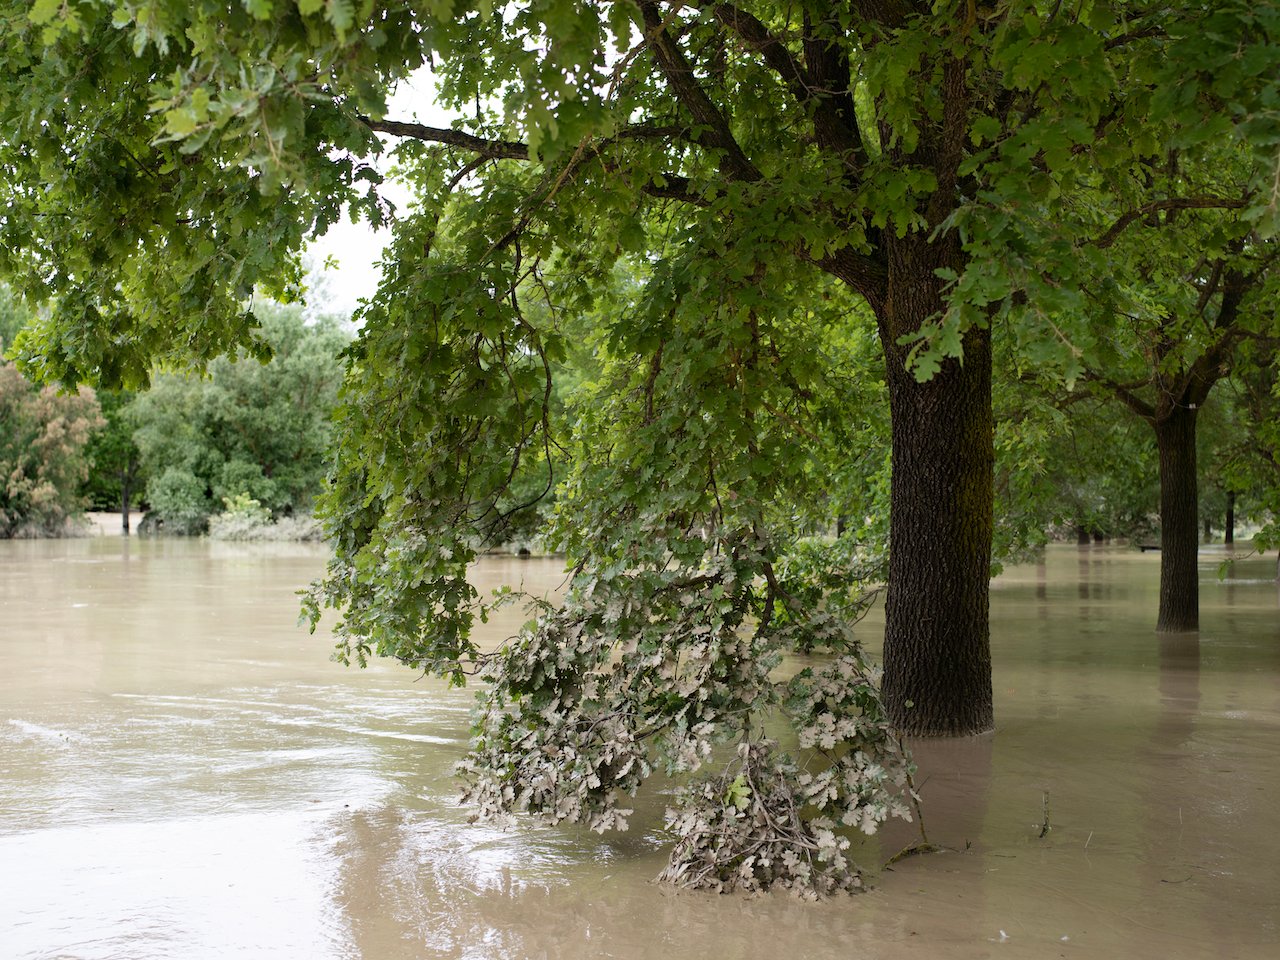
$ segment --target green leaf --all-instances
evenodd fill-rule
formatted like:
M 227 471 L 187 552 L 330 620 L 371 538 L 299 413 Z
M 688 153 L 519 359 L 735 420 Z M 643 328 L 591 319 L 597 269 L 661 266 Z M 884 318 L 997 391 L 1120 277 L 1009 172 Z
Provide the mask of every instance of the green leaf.
M 338 34 L 340 38 L 344 38 L 353 25 L 355 18 L 354 0 L 325 0 L 326 6 L 326 18 Z

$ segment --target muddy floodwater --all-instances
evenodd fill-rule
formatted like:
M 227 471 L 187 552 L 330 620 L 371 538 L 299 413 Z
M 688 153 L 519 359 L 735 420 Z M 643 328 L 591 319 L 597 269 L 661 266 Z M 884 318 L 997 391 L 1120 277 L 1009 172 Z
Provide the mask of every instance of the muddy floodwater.
M 453 690 L 390 663 L 359 672 L 330 662 L 331 641 L 296 628 L 296 590 L 322 571 L 323 551 L 303 546 L 100 539 L 0 543 L 0 958 L 274 958 L 376 960 L 407 958 L 782 958 L 1280 958 L 1280 603 L 1273 557 L 1245 561 L 1224 582 L 1216 575 L 1221 553 L 1202 553 L 1202 633 L 1159 638 L 1154 631 L 1159 556 L 1114 548 L 1053 548 L 1043 565 L 1013 568 L 992 585 L 997 732 L 979 740 L 921 744 L 917 753 L 930 838 L 950 850 L 877 867 L 913 837 L 906 825 L 861 845 L 857 859 L 875 871 L 873 892 L 811 905 L 780 895 L 752 899 L 677 892 L 650 882 L 664 864 L 660 798 L 643 807 L 629 834 L 607 837 L 522 823 L 507 831 L 467 824 L 450 771 L 465 746 L 473 690 Z M 512 582 L 545 592 L 560 582 L 556 561 L 489 559 L 475 570 L 480 587 Z M 878 645 L 875 617 L 862 628 L 872 648 Z

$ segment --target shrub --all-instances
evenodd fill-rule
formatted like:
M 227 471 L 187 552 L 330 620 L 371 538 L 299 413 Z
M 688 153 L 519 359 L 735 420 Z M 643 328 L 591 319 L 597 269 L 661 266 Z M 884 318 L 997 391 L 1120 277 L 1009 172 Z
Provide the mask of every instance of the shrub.
M 267 509 L 245 493 L 232 498 L 224 498 L 225 510 L 209 519 L 209 535 L 213 540 L 319 541 L 323 538 L 320 524 L 310 516 L 283 517 L 273 522 Z
M 152 511 L 163 523 L 166 534 L 191 535 L 203 532 L 209 512 L 209 502 L 203 482 L 188 471 L 178 467 L 170 467 L 148 485 L 148 496 Z

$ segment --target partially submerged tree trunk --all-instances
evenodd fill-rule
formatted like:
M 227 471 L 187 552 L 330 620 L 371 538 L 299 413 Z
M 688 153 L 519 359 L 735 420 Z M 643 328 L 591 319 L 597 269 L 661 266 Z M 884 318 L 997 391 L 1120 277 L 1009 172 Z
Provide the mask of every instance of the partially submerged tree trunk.
M 963 736 L 989 731 L 993 725 L 989 623 L 989 587 L 993 523 L 993 428 L 990 329 L 973 328 L 963 337 L 963 360 L 947 360 L 930 381 L 920 383 L 906 366 L 907 348 L 897 340 L 940 312 L 943 304 L 937 281 L 929 282 L 939 251 L 918 240 L 898 248 L 903 260 L 890 269 L 889 296 L 877 312 L 884 352 L 892 418 L 892 479 L 889 571 L 882 693 L 891 719 L 903 733 L 913 736 Z
M 1161 576 L 1157 630 L 1163 632 L 1195 631 L 1199 629 L 1198 576 L 1198 501 L 1196 448 L 1196 416 L 1216 382 L 1230 371 L 1234 345 L 1241 335 L 1236 325 L 1246 290 L 1260 277 L 1231 267 L 1214 269 L 1211 283 L 1200 292 L 1200 317 L 1205 318 L 1205 309 L 1216 291 L 1221 294 L 1216 317 L 1209 324 L 1216 338 L 1192 360 L 1176 364 L 1168 362 L 1179 339 L 1160 327 L 1151 358 L 1152 368 L 1147 381 L 1126 385 L 1091 373 L 1091 379 L 1103 384 L 1155 431 L 1159 456 L 1161 535 Z M 1154 399 L 1146 399 L 1137 392 L 1142 386 L 1154 391 Z
M 1153 422 L 1159 452 L 1161 528 L 1161 577 L 1157 630 L 1164 632 L 1191 631 L 1199 629 L 1198 578 L 1198 504 L 1196 446 L 1196 406 L 1173 406 L 1167 416 Z
M 130 535 L 130 514 L 132 487 L 138 476 L 140 464 L 136 456 L 130 456 L 120 474 L 121 484 L 121 504 L 122 532 L 124 536 Z
M 1227 501 L 1224 528 L 1224 544 L 1234 544 L 1235 505 L 1236 495 L 1234 491 L 1228 491 L 1226 499 Z
M 121 506 L 122 532 L 124 536 L 129 536 L 130 532 L 130 523 L 131 477 L 127 474 L 122 474 L 121 495 Z

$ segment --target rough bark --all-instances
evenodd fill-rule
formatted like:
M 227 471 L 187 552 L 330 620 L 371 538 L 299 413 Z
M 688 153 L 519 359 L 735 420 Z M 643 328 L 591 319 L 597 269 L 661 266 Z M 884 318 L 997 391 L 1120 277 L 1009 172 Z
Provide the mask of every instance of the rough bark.
M 891 263 L 888 295 L 878 318 L 885 357 L 892 418 L 892 478 L 889 585 L 886 603 L 883 695 L 892 721 L 909 736 L 962 736 L 985 732 L 993 727 L 989 623 L 989 586 L 993 516 L 993 431 L 990 330 L 974 328 L 965 335 L 963 362 L 949 359 L 932 379 L 921 384 L 905 366 L 906 349 L 897 339 L 942 309 L 941 291 L 931 275 L 940 251 L 921 241 L 899 247 Z
M 1199 629 L 1198 574 L 1198 502 L 1196 448 L 1196 429 L 1197 409 L 1193 406 L 1178 406 L 1154 424 L 1159 453 L 1161 525 L 1161 576 L 1157 630 L 1163 632 L 1195 631 Z

